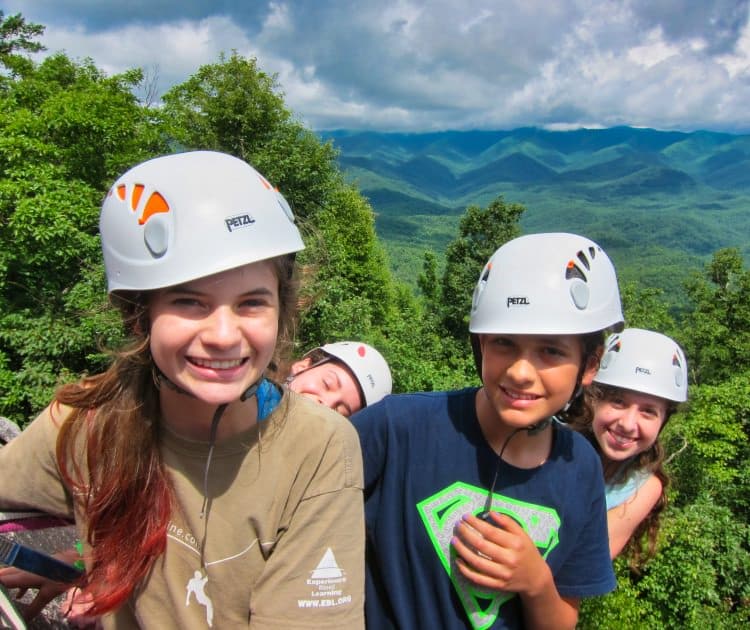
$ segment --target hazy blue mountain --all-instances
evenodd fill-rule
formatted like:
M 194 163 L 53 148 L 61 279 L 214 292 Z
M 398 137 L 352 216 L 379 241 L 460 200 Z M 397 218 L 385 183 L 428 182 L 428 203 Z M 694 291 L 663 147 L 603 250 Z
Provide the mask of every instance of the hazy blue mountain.
M 716 249 L 737 245 L 750 262 L 750 136 L 702 131 L 689 133 L 625 127 L 555 131 L 536 128 L 490 131 L 450 131 L 422 134 L 339 131 L 320 133 L 324 139 L 330 139 L 340 152 L 339 162 L 346 176 L 357 184 L 375 209 L 377 230 L 389 251 L 395 271 L 412 284 L 419 271 L 424 250 L 430 247 L 440 256 L 446 243 L 455 236 L 458 219 L 468 204 L 485 205 L 498 196 L 527 206 L 521 225 L 526 232 L 561 230 L 583 233 L 598 241 L 613 255 L 621 277 L 664 288 L 674 296 L 687 273 L 700 268 Z

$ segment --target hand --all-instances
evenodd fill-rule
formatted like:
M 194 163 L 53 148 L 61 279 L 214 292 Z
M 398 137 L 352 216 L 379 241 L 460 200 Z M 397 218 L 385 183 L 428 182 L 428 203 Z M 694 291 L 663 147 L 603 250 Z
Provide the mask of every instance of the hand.
M 489 589 L 532 595 L 539 593 L 552 578 L 548 565 L 541 556 L 536 546 L 522 527 L 512 517 L 494 512 L 490 512 L 488 522 L 467 513 L 456 526 L 452 544 L 457 553 L 456 563 L 461 574 L 475 584 Z
M 37 589 L 36 595 L 30 603 L 23 606 L 21 612 L 25 620 L 29 621 L 37 616 L 51 600 L 65 591 L 69 587 L 65 583 L 55 582 L 41 576 L 12 567 L 0 568 L 0 582 L 9 589 L 18 589 L 14 599 L 21 599 L 28 589 Z
M 79 588 L 75 587 L 68 590 L 62 608 L 70 626 L 82 629 L 94 629 L 98 630 L 102 628 L 101 619 L 98 617 L 91 616 L 87 614 L 92 602 L 90 595 L 85 595 Z

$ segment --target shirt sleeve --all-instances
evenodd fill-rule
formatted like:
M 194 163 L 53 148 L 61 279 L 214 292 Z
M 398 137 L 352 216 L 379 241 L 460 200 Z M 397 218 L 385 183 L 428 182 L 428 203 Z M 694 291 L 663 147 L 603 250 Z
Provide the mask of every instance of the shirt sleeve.
M 30 509 L 39 510 L 48 514 L 69 518 L 73 517 L 72 497 L 62 481 L 55 454 L 56 442 L 59 426 L 67 413 L 64 407 L 56 406 L 45 409 L 24 431 L 0 449 L 0 477 L 4 480 L 0 487 L 0 508 L 7 510 L 19 510 Z
M 576 486 L 580 488 L 581 506 L 586 517 L 579 531 L 566 533 L 576 537 L 576 542 L 569 555 L 567 561 L 554 578 L 560 595 L 572 597 L 588 597 L 606 594 L 616 588 L 616 581 L 609 553 L 609 547 L 603 477 L 598 456 L 579 450 L 574 457 L 580 462 L 581 468 Z
M 644 484 L 651 477 L 652 473 L 645 471 L 636 471 L 626 479 L 616 484 L 605 484 L 606 502 L 607 511 L 613 509 L 624 503 L 632 497 Z
M 362 490 L 362 458 L 356 433 L 350 423 L 342 423 L 327 443 L 314 467 L 303 497 L 295 508 L 287 530 L 282 534 L 270 555 L 251 602 L 251 628 L 364 628 L 364 514 Z M 310 469 L 305 463 L 297 476 L 302 479 Z
M 388 418 L 386 401 L 381 401 L 365 408 L 353 415 L 351 421 L 358 433 L 362 452 L 364 471 L 364 486 L 365 496 L 369 497 L 381 477 L 388 448 Z

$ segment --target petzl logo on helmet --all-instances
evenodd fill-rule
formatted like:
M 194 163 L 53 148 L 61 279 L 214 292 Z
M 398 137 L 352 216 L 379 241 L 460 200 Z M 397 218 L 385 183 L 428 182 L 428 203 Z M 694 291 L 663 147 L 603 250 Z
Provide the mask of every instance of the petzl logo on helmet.
M 514 297 L 508 297 L 506 301 L 506 305 L 509 309 L 512 306 L 526 306 L 530 305 L 528 298 L 524 296 L 518 296 Z
M 640 367 L 636 367 L 635 369 L 635 373 L 638 374 L 651 375 L 651 371 L 647 368 Z
M 229 232 L 235 231 L 235 230 L 248 227 L 255 223 L 255 219 L 249 214 L 245 213 L 246 214 L 236 215 L 225 219 L 225 224 Z

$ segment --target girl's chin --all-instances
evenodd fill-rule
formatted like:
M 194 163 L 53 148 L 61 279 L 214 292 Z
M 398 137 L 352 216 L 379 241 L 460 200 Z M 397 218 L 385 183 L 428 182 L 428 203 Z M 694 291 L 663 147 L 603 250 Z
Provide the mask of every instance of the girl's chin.
M 240 399 L 250 386 L 245 384 L 239 385 L 225 385 L 197 386 L 187 383 L 182 385 L 178 385 L 187 395 L 183 394 L 179 394 L 181 403 L 183 398 L 188 405 L 199 403 L 218 406 L 224 404 L 228 404 L 239 401 Z

